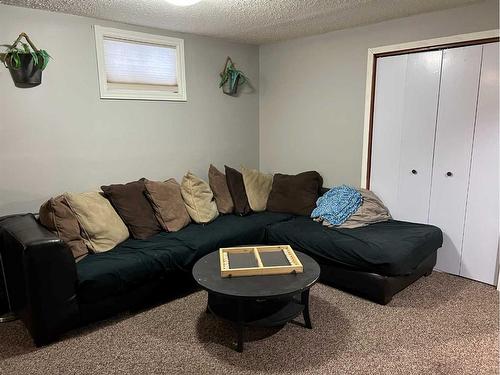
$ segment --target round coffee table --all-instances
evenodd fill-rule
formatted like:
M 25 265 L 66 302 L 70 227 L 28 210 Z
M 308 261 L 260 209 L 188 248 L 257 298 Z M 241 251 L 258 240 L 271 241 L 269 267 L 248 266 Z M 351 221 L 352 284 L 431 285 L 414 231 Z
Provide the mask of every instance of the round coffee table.
M 302 314 L 305 328 L 312 328 L 309 310 L 309 291 L 319 278 L 320 268 L 317 262 L 310 257 L 300 252 L 295 252 L 302 264 L 304 272 L 295 274 L 222 278 L 220 272 L 219 252 L 215 251 L 203 257 L 197 261 L 193 268 L 193 276 L 197 283 L 208 292 L 207 313 L 211 313 L 234 324 L 237 335 L 237 352 L 243 352 L 243 333 L 244 327 L 255 326 L 266 327 L 283 325 Z

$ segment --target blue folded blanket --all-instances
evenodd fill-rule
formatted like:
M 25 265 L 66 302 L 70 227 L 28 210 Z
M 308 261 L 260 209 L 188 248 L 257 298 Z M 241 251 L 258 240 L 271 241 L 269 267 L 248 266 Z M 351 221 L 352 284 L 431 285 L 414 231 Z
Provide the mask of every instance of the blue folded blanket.
M 362 203 L 362 196 L 359 191 L 352 187 L 345 185 L 341 185 L 331 189 L 318 199 L 316 203 L 317 207 L 312 211 L 311 216 L 313 218 L 317 218 L 328 221 L 331 225 L 340 225 L 345 222 L 348 218 L 358 210 Z

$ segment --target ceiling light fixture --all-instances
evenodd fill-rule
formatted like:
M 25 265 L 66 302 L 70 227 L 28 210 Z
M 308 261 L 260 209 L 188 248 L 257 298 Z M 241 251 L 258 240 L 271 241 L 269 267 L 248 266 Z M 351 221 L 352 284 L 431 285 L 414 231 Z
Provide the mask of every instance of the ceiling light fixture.
M 174 5 L 179 6 L 188 6 L 193 5 L 201 1 L 202 0 L 165 0 L 168 2 Z

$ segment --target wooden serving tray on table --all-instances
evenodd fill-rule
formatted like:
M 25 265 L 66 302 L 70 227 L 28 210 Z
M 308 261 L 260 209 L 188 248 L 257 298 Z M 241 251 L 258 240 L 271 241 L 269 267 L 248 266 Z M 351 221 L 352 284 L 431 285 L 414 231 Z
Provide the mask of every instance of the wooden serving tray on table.
M 259 246 L 220 248 L 219 253 L 220 258 L 221 278 L 231 277 L 266 275 L 274 275 L 296 273 L 303 273 L 303 266 L 292 248 L 288 245 L 278 245 L 276 246 Z

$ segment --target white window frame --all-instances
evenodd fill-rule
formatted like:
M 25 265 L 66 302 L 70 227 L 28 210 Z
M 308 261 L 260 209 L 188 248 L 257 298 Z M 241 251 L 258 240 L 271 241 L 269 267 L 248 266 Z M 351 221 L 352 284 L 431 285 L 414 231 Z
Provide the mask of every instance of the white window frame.
M 185 71 L 184 44 L 183 39 L 137 32 L 105 27 L 94 25 L 96 45 L 98 73 L 101 99 L 118 99 L 141 100 L 180 101 L 187 101 Z M 155 90 L 112 90 L 108 89 L 105 66 L 104 49 L 103 43 L 105 37 L 124 40 L 124 41 L 139 42 L 171 47 L 175 47 L 176 51 L 176 66 L 178 89 L 177 93 Z

